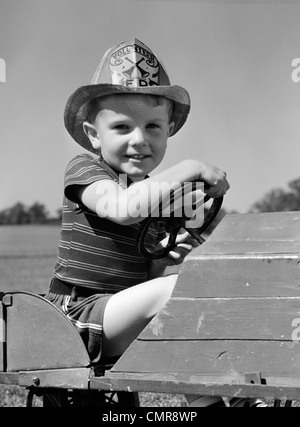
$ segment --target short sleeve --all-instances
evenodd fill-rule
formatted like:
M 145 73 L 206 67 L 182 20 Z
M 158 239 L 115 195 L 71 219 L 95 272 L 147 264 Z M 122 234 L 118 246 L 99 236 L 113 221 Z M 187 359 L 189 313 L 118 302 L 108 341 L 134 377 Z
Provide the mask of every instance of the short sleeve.
M 97 181 L 104 179 L 111 179 L 111 177 L 108 173 L 106 169 L 102 166 L 98 159 L 94 158 L 90 155 L 86 154 L 82 154 L 75 157 L 68 165 L 66 169 L 65 175 L 64 186 L 64 192 L 67 199 L 75 203 L 78 203 L 74 191 L 72 191 L 72 187 L 77 186 L 85 186 Z

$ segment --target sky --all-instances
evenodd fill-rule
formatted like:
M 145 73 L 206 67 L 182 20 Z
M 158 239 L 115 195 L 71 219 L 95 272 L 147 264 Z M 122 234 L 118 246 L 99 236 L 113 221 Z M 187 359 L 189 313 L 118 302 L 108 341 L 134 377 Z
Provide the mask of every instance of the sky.
M 108 48 L 135 37 L 141 40 L 162 59 L 172 83 L 185 87 L 190 94 L 192 102 L 191 112 L 185 126 L 169 140 L 166 157 L 156 171 L 169 167 L 188 157 L 205 161 L 225 170 L 231 187 L 225 197 L 223 205 L 227 211 L 247 212 L 253 204 L 275 188 L 287 189 L 289 182 L 300 177 L 300 82 L 292 80 L 292 72 L 298 71 L 291 63 L 300 56 L 300 1 L 278 0 L 218 0 L 0 0 L 0 174 L 1 184 L 0 211 L 19 201 L 29 206 L 37 201 L 46 205 L 51 215 L 62 206 L 64 168 L 74 156 L 86 151 L 75 143 L 64 128 L 63 115 L 67 98 L 80 86 L 89 84 L 100 59 Z

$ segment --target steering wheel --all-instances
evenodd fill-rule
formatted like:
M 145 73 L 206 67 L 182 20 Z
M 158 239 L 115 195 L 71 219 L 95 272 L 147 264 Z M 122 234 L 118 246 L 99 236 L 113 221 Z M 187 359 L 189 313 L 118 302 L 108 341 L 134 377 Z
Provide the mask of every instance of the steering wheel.
M 159 217 L 150 216 L 140 224 L 136 239 L 136 245 L 137 249 L 141 255 L 150 259 L 156 259 L 164 257 L 173 249 L 176 247 L 176 237 L 181 228 L 183 228 L 190 233 L 191 236 L 201 244 L 206 240 L 201 235 L 214 220 L 221 208 L 223 200 L 223 196 L 214 199 L 212 204 L 204 216 L 203 224 L 198 228 L 187 227 L 186 222 L 188 218 L 183 215 L 182 217 L 176 217 L 171 215 L 168 217 L 162 217 L 162 203 L 160 203 L 159 212 Z M 146 238 L 150 225 L 155 222 L 164 222 L 165 229 L 169 234 L 168 244 L 162 248 L 150 250 L 146 245 Z M 206 195 L 204 199 L 204 203 L 211 199 Z

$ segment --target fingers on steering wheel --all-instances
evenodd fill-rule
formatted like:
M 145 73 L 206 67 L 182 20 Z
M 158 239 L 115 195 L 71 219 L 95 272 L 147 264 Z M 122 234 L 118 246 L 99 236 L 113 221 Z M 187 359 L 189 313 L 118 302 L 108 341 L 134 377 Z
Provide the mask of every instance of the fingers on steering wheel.
M 170 251 L 169 251 L 168 255 L 174 259 L 185 258 L 186 255 L 190 253 L 193 247 L 191 246 L 193 245 L 183 244 L 179 244 L 179 245 Z

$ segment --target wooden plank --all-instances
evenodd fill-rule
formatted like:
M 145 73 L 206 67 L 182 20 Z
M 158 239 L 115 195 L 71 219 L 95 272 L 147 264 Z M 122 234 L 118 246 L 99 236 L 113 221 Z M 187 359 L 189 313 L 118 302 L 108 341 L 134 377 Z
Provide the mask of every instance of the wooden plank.
M 18 385 L 19 383 L 19 374 L 16 372 L 0 372 L 0 384 L 9 385 Z
M 224 217 L 204 244 L 195 252 L 199 254 L 242 254 L 247 253 L 251 254 L 258 253 L 281 254 L 300 253 L 300 211 L 294 212 L 279 212 L 252 214 L 229 214 Z
M 300 276 L 300 252 L 297 254 L 293 254 L 285 256 L 281 255 L 277 256 L 273 255 L 251 255 L 234 256 L 222 255 L 201 255 L 198 253 L 193 253 L 183 264 L 176 285 L 173 296 L 195 297 L 199 296 L 204 297 L 213 297 L 274 296 L 299 296 Z
M 300 346 L 298 341 L 290 343 L 267 341 L 232 341 L 228 340 L 196 341 L 146 341 L 136 340 L 125 352 L 112 368 L 110 372 L 131 373 L 139 373 L 176 374 L 177 378 L 183 381 L 191 381 L 194 375 L 199 376 L 222 376 L 228 382 L 244 382 L 246 372 L 257 372 L 268 381 L 268 377 L 297 379 L 300 383 Z
M 300 391 L 299 382 L 286 386 L 281 384 L 269 385 L 227 383 L 220 378 L 216 382 L 216 378 L 207 381 L 202 377 L 195 377 L 190 381 L 183 381 L 171 375 L 162 375 L 138 373 L 131 374 L 129 373 L 124 374 L 120 373 L 108 372 L 105 376 L 92 378 L 90 385 L 91 389 L 106 390 L 117 390 L 131 392 L 177 393 L 182 394 L 208 395 L 221 396 L 247 397 L 284 400 L 288 399 L 293 400 L 300 400 Z
M 7 371 L 29 370 L 59 368 L 74 368 L 88 366 L 90 361 L 87 351 L 82 340 L 73 325 L 59 309 L 42 297 L 34 294 L 23 292 L 11 293 L 12 299 L 12 305 L 6 308 L 7 314 Z
M 0 371 L 4 371 L 5 369 L 5 340 L 6 342 L 5 333 L 5 325 L 3 309 L 2 301 L 0 299 Z
M 19 385 L 28 387 L 29 386 L 34 386 L 42 388 L 45 387 L 81 389 L 89 389 L 90 368 L 72 368 L 70 369 L 61 369 L 43 370 L 21 371 L 19 373 Z
M 243 241 L 250 242 L 291 242 L 296 242 L 300 243 L 300 211 L 288 212 L 255 213 L 249 214 L 230 214 L 225 216 L 218 225 L 212 234 L 209 240 L 227 242 L 234 241 L 238 244 Z
M 200 248 L 195 250 L 198 252 L 203 251 L 203 253 L 216 255 L 217 254 L 254 254 L 258 253 L 263 254 L 283 254 L 300 253 L 300 240 L 277 240 L 270 241 L 264 240 L 257 240 L 223 241 L 211 241 L 207 240 Z
M 300 297 L 284 298 L 279 297 L 265 298 L 201 298 L 197 299 L 185 298 L 171 298 L 167 304 L 142 332 L 138 339 L 147 340 L 197 340 L 220 339 L 267 340 L 290 341 L 296 332 L 296 326 L 300 323 Z M 295 323 L 298 319 L 297 325 Z

